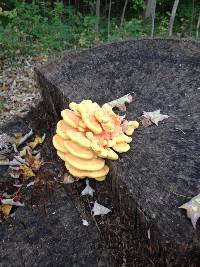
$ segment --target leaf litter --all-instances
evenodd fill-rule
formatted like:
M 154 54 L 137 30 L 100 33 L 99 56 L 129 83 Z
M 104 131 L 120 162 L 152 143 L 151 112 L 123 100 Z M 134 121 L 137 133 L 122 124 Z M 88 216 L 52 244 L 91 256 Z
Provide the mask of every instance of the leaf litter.
M 9 121 L 13 116 L 17 116 L 22 117 L 28 113 L 31 107 L 35 107 L 41 98 L 34 77 L 34 68 L 36 65 L 40 65 L 46 62 L 47 57 L 27 57 L 19 55 L 15 57 L 15 61 L 3 61 L 1 68 L 0 77 L 0 126 Z
M 37 173 L 40 169 L 44 161 L 39 150 L 34 149 L 44 142 L 46 135 L 40 136 L 39 135 L 33 136 L 33 132 L 31 129 L 27 134 L 23 135 L 20 133 L 15 134 L 15 138 L 7 136 L 0 139 L 3 144 L 0 154 L 6 162 L 9 167 L 7 172 L 10 177 L 14 179 L 13 187 L 18 188 L 14 194 L 10 195 L 5 192 L 0 196 L 0 211 L 2 215 L 3 220 L 7 220 L 9 216 L 12 206 L 21 207 L 25 206 L 20 195 L 20 191 L 25 184 L 26 188 L 34 185 L 36 181 L 30 181 L 29 179 L 37 176 Z M 5 153 L 2 149 L 7 148 L 6 144 L 16 145 L 16 150 L 11 149 Z M 34 138 L 32 142 L 27 143 L 30 138 Z M 0 161 L 1 166 L 2 165 Z

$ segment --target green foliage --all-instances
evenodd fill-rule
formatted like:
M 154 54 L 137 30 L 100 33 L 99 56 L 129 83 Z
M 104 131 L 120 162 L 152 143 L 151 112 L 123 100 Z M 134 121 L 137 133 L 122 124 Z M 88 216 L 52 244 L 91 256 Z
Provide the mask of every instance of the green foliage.
M 96 20 L 95 13 L 95 6 L 96 0 L 91 0 L 75 1 L 83 4 L 78 8 L 71 5 L 62 4 L 67 1 L 31 0 L 27 1 L 21 0 L 2 0 L 0 4 L 0 42 L 4 47 L 4 57 L 8 57 L 15 56 L 16 53 L 27 54 L 50 54 L 67 49 L 77 49 L 81 47 L 90 47 L 97 42 L 96 38 L 95 25 Z M 109 1 L 101 0 L 101 11 L 99 41 L 103 42 L 120 40 L 143 37 L 149 36 L 151 31 L 151 19 L 144 19 L 146 0 L 132 0 L 128 2 L 125 19 L 121 28 L 120 25 L 120 17 L 124 5 L 124 1 L 120 1 L 112 0 L 110 35 L 108 40 L 107 26 L 108 7 Z M 174 33 L 179 36 L 195 36 L 195 29 L 198 15 L 200 11 L 200 3 L 193 4 L 192 0 L 180 1 L 177 11 L 174 29 Z M 167 35 L 170 14 L 174 1 L 157 0 L 155 28 L 155 35 L 163 37 Z
M 124 22 L 122 28 L 119 28 L 114 22 L 113 25 L 113 29 L 111 39 L 113 41 L 117 40 L 121 40 L 133 38 L 145 37 L 148 36 L 149 31 L 149 27 L 148 23 L 144 23 L 143 20 L 135 19 L 131 19 L 133 20 L 125 21 Z
M 40 12 L 39 6 L 33 3 L 31 4 L 20 4 L 16 7 L 14 15 L 10 16 L 12 11 L 8 11 L 9 17 L 9 21 L 1 34 L 2 41 L 6 49 L 11 55 L 16 52 L 24 54 L 34 54 L 40 51 L 46 53 L 53 51 L 59 51 L 67 48 L 71 46 L 72 39 L 73 39 L 71 27 L 62 22 L 63 5 L 59 3 L 56 3 L 54 8 L 49 14 L 50 19 L 41 15 Z
M 92 16 L 85 16 L 83 19 L 83 21 L 82 26 L 79 27 L 76 35 L 77 41 L 77 46 L 84 47 L 89 47 L 95 43 L 95 39 L 96 35 L 95 30 L 95 23 L 96 17 Z
M 131 4 L 132 8 L 136 11 L 144 9 L 145 5 L 145 1 L 143 0 L 132 0 Z
M 156 29 L 157 36 L 158 35 L 162 37 L 166 36 L 168 32 L 169 18 L 170 17 L 164 16 L 162 17 L 158 20 L 157 26 Z

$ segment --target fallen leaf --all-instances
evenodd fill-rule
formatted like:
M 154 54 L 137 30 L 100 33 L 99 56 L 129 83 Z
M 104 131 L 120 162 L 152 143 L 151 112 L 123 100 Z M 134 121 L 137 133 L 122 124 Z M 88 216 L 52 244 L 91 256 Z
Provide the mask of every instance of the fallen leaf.
M 17 169 L 11 169 L 9 166 L 8 173 L 12 178 L 17 179 L 18 179 L 20 175 L 19 168 Z
M 8 219 L 12 206 L 13 205 L 3 204 L 1 205 L 0 206 L 0 210 L 3 214 L 3 219 L 6 220 Z
M 24 164 L 26 163 L 26 160 L 24 158 L 23 160 L 21 156 L 16 155 L 15 157 L 14 155 L 14 159 L 16 159 L 19 163 Z
M 14 133 L 16 145 L 17 143 L 18 145 L 22 137 L 23 136 L 21 132 L 16 132 L 18 133 Z
M 14 206 L 24 206 L 24 203 L 21 203 L 19 200 L 15 201 L 12 199 L 2 199 L 1 202 L 2 204 Z
M 33 186 L 35 183 L 35 181 L 33 181 L 29 183 L 25 186 L 28 187 Z
M 151 124 L 152 126 L 152 122 L 151 119 L 146 117 L 143 115 L 142 114 L 141 119 L 142 124 L 145 128 L 150 126 Z
M 125 120 L 124 120 L 122 124 L 122 130 L 124 134 L 128 129 L 129 127 L 129 121 Z
M 0 159 L 0 166 L 3 166 L 10 165 L 10 163 L 9 159 Z
M 29 146 L 25 146 L 20 152 L 19 150 L 19 154 L 21 157 L 25 157 L 27 154 L 31 154 L 32 151 L 30 147 Z
M 82 196 L 87 195 L 93 196 L 93 193 L 96 191 L 89 185 L 89 181 L 87 178 L 86 183 L 86 187 L 85 188 L 81 193 Z
M 145 127 L 147 127 L 151 125 L 151 123 L 153 123 L 157 125 L 158 127 L 158 122 L 159 122 L 165 119 L 169 118 L 169 116 L 168 115 L 164 115 L 160 113 L 160 109 L 152 112 L 146 112 L 144 111 L 142 116 L 141 117 L 142 125 Z
M 70 184 L 75 182 L 75 180 L 70 174 L 66 173 L 64 174 L 63 183 L 66 184 Z
M 96 200 L 94 204 L 94 205 L 91 211 L 91 214 L 92 212 L 93 216 L 100 215 L 104 215 L 110 212 L 111 212 L 111 210 L 102 205 L 98 204 Z
M 89 226 L 89 224 L 87 220 L 83 219 L 82 220 L 82 224 L 85 226 Z
M 34 171 L 36 171 L 40 169 L 40 168 L 43 163 L 43 159 L 36 156 L 33 156 L 29 154 L 25 157 L 26 162 L 30 168 Z
M 46 135 L 45 133 L 42 137 L 41 137 L 37 135 L 36 136 L 33 142 L 30 142 L 29 145 L 32 149 L 35 149 L 36 147 L 44 142 Z
M 200 217 L 200 194 L 194 197 L 188 202 L 179 207 L 180 208 L 185 209 L 187 213 L 187 217 L 191 219 L 192 224 L 194 228 L 196 228 L 196 224 L 198 220 Z
M 133 96 L 132 98 L 131 94 L 126 94 L 128 95 L 124 95 L 124 96 L 114 100 L 108 103 L 112 108 L 116 107 L 121 111 L 126 111 L 126 107 L 125 104 L 127 103 L 131 103 L 133 100 Z
M 9 165 L 12 166 L 21 166 L 22 164 L 22 163 L 18 161 L 18 160 L 14 158 L 12 161 L 9 161 Z
M 25 165 L 21 165 L 19 168 L 19 172 L 21 177 L 26 180 L 28 178 L 35 176 L 35 174 L 31 168 Z
M 15 133 L 15 139 L 16 139 L 15 141 L 17 146 L 19 146 L 25 143 L 33 134 L 32 128 L 28 133 L 23 136 L 22 133 Z

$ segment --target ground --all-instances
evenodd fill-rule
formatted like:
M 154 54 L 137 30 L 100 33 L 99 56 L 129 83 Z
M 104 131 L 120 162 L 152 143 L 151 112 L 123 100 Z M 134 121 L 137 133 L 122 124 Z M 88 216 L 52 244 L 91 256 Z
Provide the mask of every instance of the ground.
M 12 59 L 1 60 L 0 63 L 0 124 L 1 126 L 6 122 L 10 121 L 14 116 L 18 116 L 22 117 L 26 115 L 29 111 L 31 107 L 36 106 L 40 99 L 40 95 L 34 78 L 34 67 L 37 65 L 41 65 L 47 61 L 47 57 L 43 56 L 39 57 L 23 56 L 16 55 L 15 59 L 11 60 Z

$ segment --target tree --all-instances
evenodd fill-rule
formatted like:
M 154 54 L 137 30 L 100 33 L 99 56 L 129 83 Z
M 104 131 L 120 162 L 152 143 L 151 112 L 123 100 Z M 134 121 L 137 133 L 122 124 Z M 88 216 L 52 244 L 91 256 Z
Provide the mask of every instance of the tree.
M 122 13 L 121 18 L 120 29 L 122 27 L 124 19 L 126 9 L 128 1 L 129 0 L 125 0 L 125 1 Z
M 95 24 L 96 28 L 96 39 L 98 42 L 99 38 L 99 30 L 100 16 L 100 0 L 96 0 L 96 26 Z
M 175 20 L 176 12 L 179 2 L 179 0 L 175 0 L 173 6 L 170 18 L 169 25 L 169 36 L 171 37 L 173 32 L 174 20 Z
M 155 36 L 154 35 L 155 23 L 155 19 L 156 5 L 156 0 L 152 0 L 151 3 L 151 14 L 152 22 L 151 37 Z
M 146 5 L 145 18 L 147 18 L 151 16 L 151 4 L 152 0 L 147 0 Z
M 148 0 L 147 3 L 145 15 L 145 18 L 151 17 L 152 26 L 151 29 L 151 37 L 155 36 L 154 35 L 155 25 L 155 18 L 156 4 L 156 0 Z
M 200 14 L 199 12 L 198 23 L 197 21 L 196 32 L 196 37 L 198 40 L 199 35 L 200 21 Z
M 111 14 L 112 0 L 109 1 L 109 5 L 108 18 L 108 41 L 110 37 L 110 26 Z

